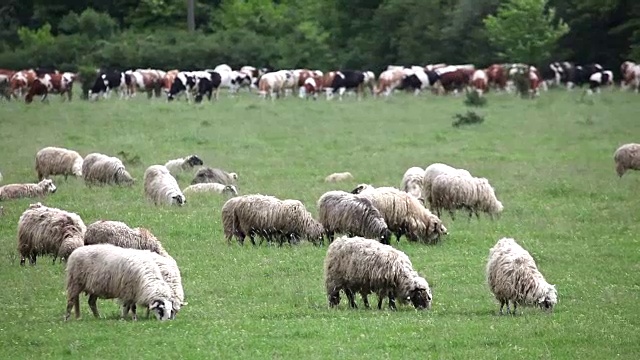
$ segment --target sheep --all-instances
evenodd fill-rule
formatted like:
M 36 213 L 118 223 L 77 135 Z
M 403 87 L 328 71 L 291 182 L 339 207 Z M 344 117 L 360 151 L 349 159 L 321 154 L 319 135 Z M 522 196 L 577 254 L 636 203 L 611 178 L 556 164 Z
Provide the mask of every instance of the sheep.
M 381 309 L 384 298 L 388 296 L 389 309 L 396 310 L 395 297 L 402 303 L 410 301 L 416 309 L 431 309 L 432 295 L 428 282 L 415 271 L 409 258 L 405 253 L 392 247 L 373 240 L 360 237 L 348 237 L 344 236 L 335 240 L 328 248 L 324 262 L 324 268 L 325 288 L 330 308 L 340 304 L 340 290 L 344 291 L 349 301 L 350 307 L 357 308 L 354 297 L 355 292 L 361 293 L 365 307 L 369 309 L 368 295 L 373 292 L 378 295 L 378 309 Z
M 401 183 L 400 189 L 408 193 L 418 199 L 422 203 L 424 203 L 423 197 L 422 193 L 425 170 L 419 167 L 410 167 L 404 174 Z
M 201 193 L 206 192 L 222 194 L 229 196 L 238 196 L 238 191 L 235 185 L 227 185 L 216 183 L 198 183 L 187 187 L 182 190 L 184 194 Z
M 53 175 L 64 175 L 66 181 L 69 174 L 78 177 L 82 177 L 82 173 L 83 159 L 78 152 L 64 148 L 54 147 L 45 147 L 37 152 L 35 159 L 35 169 L 38 175 L 38 180 L 40 181 Z
M 129 186 L 133 185 L 136 182 L 126 170 L 124 165 L 121 160 L 116 157 L 112 157 L 102 154 L 92 153 L 85 157 L 82 168 L 82 175 L 84 180 L 87 185 L 100 184 L 105 184 L 109 185 L 113 184 Z
M 224 235 L 229 245 L 233 236 L 236 236 L 239 242 L 240 236 L 240 232 L 237 226 L 235 215 L 235 207 L 241 202 L 246 199 L 243 197 L 235 197 L 226 201 L 221 210 L 221 215 Z
M 196 166 L 201 166 L 205 163 L 196 155 L 190 155 L 183 158 L 171 160 L 165 163 L 164 167 L 165 166 L 173 176 L 177 176 L 182 172 L 187 171 L 192 169 Z
M 228 173 L 223 170 L 215 168 L 207 168 L 202 168 L 197 171 L 195 176 L 191 183 L 191 185 L 199 183 L 219 183 L 225 185 L 235 185 L 239 176 L 235 173 Z
M 0 187 L 0 201 L 13 199 L 43 197 L 50 193 L 56 193 L 57 188 L 51 179 L 44 179 L 36 184 L 31 183 L 23 184 L 8 184 Z
M 84 236 L 87 230 L 83 221 L 79 215 L 60 209 L 45 206 L 40 203 L 30 205 L 19 218 L 18 225 L 18 236 L 17 249 L 21 257 L 20 265 L 24 266 L 27 257 L 31 265 L 35 265 L 37 256 L 48 255 L 54 255 L 53 264 L 58 257 L 63 261 L 67 260 L 70 254 L 84 245 Z
M 424 173 L 422 193 L 423 202 L 425 205 L 429 203 L 432 208 L 432 184 L 436 177 L 439 175 L 447 173 L 450 174 L 456 174 L 465 175 L 471 177 L 471 174 L 467 170 L 463 169 L 457 169 L 450 166 L 446 164 L 440 163 L 433 163 L 426 168 Z
M 479 210 L 490 215 L 491 219 L 500 215 L 504 208 L 502 203 L 496 198 L 495 191 L 486 178 L 468 177 L 470 176 L 451 174 L 442 174 L 435 178 L 431 187 L 433 207 L 439 217 L 443 209 L 448 210 L 453 220 L 455 220 L 454 210 L 463 209 L 469 210 L 469 219 L 474 213 L 479 220 Z
M 614 160 L 616 164 L 616 172 L 620 178 L 625 174 L 627 170 L 640 170 L 640 144 L 633 143 L 629 143 L 621 146 L 615 151 L 614 156 Z
M 370 186 L 360 192 L 357 196 L 366 198 L 372 202 L 375 207 L 379 210 L 388 226 L 390 231 L 396 235 L 397 242 L 399 242 L 401 236 L 404 235 L 411 241 L 421 241 L 430 244 L 435 244 L 443 236 L 448 234 L 448 231 L 438 216 L 434 215 L 419 202 L 416 198 L 405 192 L 393 187 L 384 187 L 374 188 Z
M 2 182 L 3 178 L 2 173 L 0 173 L 0 182 Z
M 98 298 L 109 299 L 118 299 L 123 304 L 122 311 L 123 319 L 127 314 L 129 309 L 125 304 L 146 304 L 159 320 L 166 320 L 171 318 L 174 307 L 172 300 L 173 294 L 169 285 L 163 278 L 159 267 L 149 251 L 123 248 L 108 244 L 98 244 L 79 248 L 72 253 L 67 261 L 66 276 L 67 305 L 64 320 L 69 320 L 71 309 L 75 308 L 75 318 L 80 319 L 79 296 L 83 291 L 89 296 L 88 302 L 94 316 L 99 317 L 96 302 Z M 137 321 L 137 316 L 133 307 L 132 319 Z
M 186 203 L 186 199 L 179 186 L 176 180 L 165 166 L 161 165 L 152 165 L 145 170 L 144 177 L 144 191 L 147 198 L 154 202 L 155 205 L 165 204 L 182 206 Z
M 125 223 L 118 221 L 109 221 L 99 220 L 89 225 L 84 236 L 84 245 L 90 245 L 106 243 L 125 248 L 129 248 L 143 250 L 148 250 L 163 256 L 169 256 L 159 240 L 146 228 L 131 228 Z
M 330 183 L 334 183 L 343 181 L 348 180 L 352 180 L 354 179 L 351 173 L 349 172 L 343 172 L 339 173 L 334 173 L 327 176 L 324 181 Z
M 517 305 L 525 306 L 530 305 L 538 306 L 546 311 L 552 311 L 557 302 L 557 291 L 555 286 L 548 283 L 539 271 L 535 262 L 531 255 L 511 238 L 502 238 L 490 249 L 488 261 L 486 267 L 486 277 L 489 288 L 500 304 L 499 314 L 503 314 L 503 306 L 507 305 L 507 315 L 510 311 L 509 302 L 513 304 L 513 315 L 516 314 Z
M 323 225 L 330 243 L 333 241 L 335 232 L 354 236 L 363 236 L 369 238 L 374 238 L 385 244 L 389 243 L 391 233 L 381 213 L 373 204 L 370 200 L 342 191 L 330 191 L 323 194 L 319 199 L 317 203 L 318 213 L 318 220 Z

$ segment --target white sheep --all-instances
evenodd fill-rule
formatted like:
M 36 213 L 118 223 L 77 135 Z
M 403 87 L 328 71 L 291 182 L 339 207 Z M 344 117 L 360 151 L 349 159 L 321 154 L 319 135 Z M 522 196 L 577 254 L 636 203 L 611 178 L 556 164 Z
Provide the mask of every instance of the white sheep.
M 2 182 L 3 178 L 2 173 L 0 173 L 0 182 Z
M 238 174 L 234 173 L 228 173 L 225 171 L 220 169 L 214 168 L 205 167 L 198 170 L 195 175 L 193 180 L 192 180 L 191 184 L 204 183 L 218 183 L 226 185 L 235 185 L 238 178 Z
M 185 171 L 188 171 L 192 169 L 196 166 L 201 166 L 205 163 L 196 155 L 190 155 L 183 158 L 178 159 L 170 160 L 164 165 L 174 177 Z
M 334 173 L 327 176 L 324 181 L 330 183 L 334 183 L 343 181 L 348 180 L 352 180 L 354 179 L 351 173 L 349 172 L 343 172 L 339 173 Z
M 152 165 L 145 170 L 144 177 L 144 190 L 146 197 L 152 201 L 157 205 L 161 204 L 182 206 L 186 203 L 186 199 L 179 186 L 176 180 L 165 166 L 161 165 Z
M 135 181 L 127 171 L 122 161 L 118 158 L 96 153 L 93 153 L 86 156 L 83 162 L 82 169 L 82 175 L 87 185 L 98 184 L 113 184 L 129 186 L 133 185 Z
M 557 291 L 555 286 L 548 283 L 539 271 L 535 262 L 531 255 L 511 238 L 502 238 L 490 250 L 486 270 L 486 277 L 489 288 L 500 303 L 500 314 L 502 314 L 504 305 L 507 305 L 507 315 L 510 311 L 509 302 L 513 303 L 513 314 L 515 315 L 517 305 L 525 306 L 530 305 L 538 306 L 545 310 L 552 311 L 557 302 Z
M 340 304 L 340 290 L 344 291 L 352 308 L 357 308 L 354 297 L 355 292 L 361 294 L 365 307 L 369 308 L 368 295 L 375 292 L 378 297 L 378 309 L 382 309 L 382 303 L 385 297 L 389 297 L 389 308 L 396 310 L 395 301 L 397 297 L 401 303 L 410 301 L 416 309 L 431 309 L 432 295 L 428 282 L 415 271 L 409 258 L 405 253 L 388 245 L 382 244 L 374 240 L 358 237 L 351 238 L 344 236 L 337 239 L 329 245 L 324 262 L 325 287 L 330 308 Z
M 419 167 L 410 167 L 404 174 L 401 183 L 400 189 L 408 193 L 416 198 L 422 202 L 424 202 L 423 195 L 422 195 L 425 170 Z
M 238 196 L 238 191 L 235 185 L 227 185 L 216 183 L 199 183 L 197 184 L 191 185 L 183 189 L 183 194 L 203 193 L 207 192 L 210 193 L 214 193 L 223 194 L 229 196 Z
M 441 215 L 442 210 L 448 210 L 453 220 L 455 218 L 454 211 L 461 209 L 465 209 L 469 211 L 470 219 L 474 213 L 479 220 L 479 211 L 487 213 L 492 218 L 501 214 L 504 208 L 502 203 L 496 198 L 495 191 L 486 178 L 480 178 L 463 175 L 447 174 L 442 174 L 435 178 L 432 184 L 431 192 L 432 194 L 432 206 L 437 215 Z
M 621 145 L 615 152 L 614 155 L 614 159 L 616 166 L 616 171 L 619 177 L 621 177 L 625 174 L 627 170 L 640 170 L 640 144 L 632 143 Z
M 127 315 L 129 308 L 123 304 L 146 304 L 155 315 L 158 320 L 166 320 L 172 318 L 174 305 L 172 301 L 173 293 L 169 285 L 163 278 L 159 267 L 149 251 L 123 248 L 108 244 L 100 244 L 80 247 L 68 257 L 66 272 L 67 303 L 65 321 L 70 317 L 72 308 L 75 308 L 75 317 L 80 318 L 79 296 L 83 291 L 89 296 L 88 303 L 95 317 L 99 317 L 96 302 L 98 298 L 109 299 L 118 299 L 123 305 L 122 310 L 122 317 Z M 137 320 L 134 307 L 132 319 Z
M 13 199 L 41 197 L 42 198 L 51 193 L 56 193 L 57 188 L 51 179 L 45 179 L 36 184 L 31 183 L 25 184 L 8 184 L 0 187 L 0 201 Z
M 66 180 L 70 174 L 77 177 L 82 177 L 82 173 L 83 159 L 78 152 L 64 148 L 54 147 L 45 147 L 37 152 L 35 160 L 35 169 L 38 175 L 39 182 L 40 181 L 53 175 L 64 175 L 65 179 Z
M 90 245 L 106 243 L 121 247 L 144 250 L 148 250 L 163 256 L 169 256 L 159 240 L 148 230 L 144 228 L 131 228 L 125 223 L 118 221 L 106 221 L 100 220 L 89 225 L 84 236 L 84 245 Z
M 471 177 L 471 174 L 467 170 L 463 169 L 457 169 L 446 164 L 440 163 L 433 163 L 426 168 L 424 173 L 422 195 L 424 204 L 430 204 L 432 207 L 432 200 L 431 196 L 432 194 L 431 187 L 432 189 L 432 184 L 436 177 L 442 174 L 458 174 L 467 176 Z

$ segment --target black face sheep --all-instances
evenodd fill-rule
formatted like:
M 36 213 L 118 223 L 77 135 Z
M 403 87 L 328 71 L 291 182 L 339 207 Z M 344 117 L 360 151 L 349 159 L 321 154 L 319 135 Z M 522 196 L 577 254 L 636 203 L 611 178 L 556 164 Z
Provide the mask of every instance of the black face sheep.
M 430 165 L 425 169 L 424 176 L 422 184 L 423 185 L 422 192 L 423 202 L 425 205 L 429 203 L 432 208 L 432 197 L 431 199 L 432 192 L 431 188 L 434 180 L 438 176 L 442 174 L 457 174 L 463 176 L 467 176 L 471 177 L 471 174 L 467 170 L 463 169 L 457 169 L 446 164 L 440 163 L 435 163 Z
M 614 155 L 614 159 L 616 166 L 616 172 L 620 178 L 625 174 L 627 170 L 640 170 L 640 144 L 633 143 L 629 143 L 621 146 L 615 151 Z
M 513 314 L 515 315 L 517 305 L 525 306 L 530 305 L 538 306 L 547 311 L 552 311 L 557 302 L 557 291 L 554 285 L 549 284 L 540 273 L 534 260 L 529 253 L 511 238 L 501 238 L 490 251 L 486 269 L 486 279 L 491 291 L 500 303 L 500 314 L 502 314 L 504 305 L 507 304 L 507 314 L 509 314 L 509 302 L 513 303 Z
M 391 234 L 385 221 L 383 216 L 370 200 L 342 191 L 328 191 L 319 198 L 317 205 L 318 211 L 318 220 L 323 226 L 330 242 L 333 241 L 335 232 L 352 236 L 363 236 L 369 238 L 379 239 L 380 242 L 388 244 Z
M 375 292 L 378 296 L 378 309 L 382 309 L 382 302 L 385 297 L 389 297 L 389 308 L 396 310 L 395 301 L 397 297 L 401 303 L 410 301 L 416 309 L 431 309 L 432 295 L 428 282 L 415 271 L 410 260 L 406 254 L 388 245 L 382 244 L 376 241 L 359 237 L 348 238 L 344 236 L 337 239 L 329 245 L 324 262 L 325 287 L 330 308 L 340 304 L 340 290 L 344 291 L 352 308 L 357 308 L 354 297 L 355 292 L 362 295 L 365 307 L 369 307 L 367 295 Z
M 223 170 L 215 168 L 202 168 L 197 171 L 195 176 L 191 183 L 191 184 L 204 183 L 219 183 L 225 185 L 235 185 L 238 177 L 237 173 L 228 173 Z
M 238 196 L 238 191 L 235 185 L 227 185 L 216 183 L 199 183 L 197 184 L 191 185 L 182 190 L 184 194 L 203 193 L 215 193 L 222 194 L 228 196 Z
M 169 256 L 158 239 L 148 230 L 144 228 L 131 228 L 125 223 L 118 221 L 96 221 L 88 226 L 84 238 L 84 245 L 90 245 L 106 243 L 125 248 L 129 248 L 143 250 L 149 250 L 162 256 Z
M 123 248 L 107 244 L 100 244 L 81 247 L 70 255 L 67 263 L 66 274 L 67 303 L 65 321 L 69 319 L 72 308 L 75 308 L 75 317 L 80 319 L 79 296 L 83 291 L 89 296 L 88 302 L 94 316 L 99 317 L 96 302 L 98 298 L 109 299 L 117 299 L 123 304 L 144 304 L 153 312 L 158 320 L 166 320 L 171 318 L 174 305 L 172 301 L 173 294 L 169 285 L 163 278 L 160 270 L 149 251 Z M 137 320 L 134 307 L 132 319 Z M 123 318 L 128 307 L 123 306 Z
M 88 185 L 97 184 L 105 184 L 110 185 L 112 184 L 130 186 L 134 184 L 134 180 L 126 170 L 124 165 L 121 160 L 116 157 L 112 157 L 101 154 L 96 154 L 95 153 L 87 155 L 83 161 L 82 174 L 83 178 Z
M 86 231 L 86 227 L 81 218 L 77 214 L 54 208 L 44 206 L 39 203 L 29 205 L 28 209 L 23 212 L 18 223 L 18 242 L 17 248 L 21 258 L 20 265 L 24 265 L 27 257 L 31 264 L 35 266 L 37 256 L 46 255 L 54 255 L 53 263 L 58 256 L 65 261 L 75 249 L 82 247 L 84 243 L 83 239 Z
M 168 169 L 172 176 L 176 176 L 185 171 L 191 170 L 197 166 L 201 166 L 205 163 L 196 155 L 190 155 L 183 158 L 171 160 L 167 162 L 164 166 Z
M 175 178 L 171 175 L 166 167 L 162 165 L 152 165 L 144 172 L 144 190 L 146 197 L 157 205 L 163 204 L 168 205 L 176 205 L 181 206 L 186 203 L 186 199 L 179 186 Z
M 401 183 L 400 189 L 408 193 L 423 202 L 422 192 L 425 170 L 419 167 L 410 167 L 404 174 Z
M 37 152 L 35 160 L 35 169 L 38 175 L 38 180 L 40 181 L 45 178 L 48 178 L 52 175 L 64 175 L 66 181 L 69 174 L 80 178 L 82 174 L 83 159 L 78 152 L 75 151 L 57 147 L 45 147 Z
M 45 179 L 36 184 L 28 183 L 30 184 L 8 184 L 0 187 L 0 201 L 13 199 L 28 198 L 40 197 L 40 198 L 44 197 L 50 193 L 55 193 L 57 189 L 52 180 L 48 179 Z
M 501 214 L 504 208 L 501 202 L 496 198 L 495 191 L 486 178 L 479 178 L 461 175 L 449 174 L 442 174 L 435 178 L 432 185 L 432 202 L 433 208 L 440 217 L 442 210 L 448 210 L 453 220 L 455 218 L 454 211 L 461 209 L 466 209 L 469 213 L 469 219 L 474 213 L 479 220 L 479 212 L 484 212 L 490 215 L 492 219 Z

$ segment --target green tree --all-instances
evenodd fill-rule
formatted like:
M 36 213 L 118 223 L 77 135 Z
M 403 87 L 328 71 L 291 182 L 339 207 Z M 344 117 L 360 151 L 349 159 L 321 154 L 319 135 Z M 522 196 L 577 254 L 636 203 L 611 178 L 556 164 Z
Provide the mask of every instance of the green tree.
M 569 26 L 561 19 L 556 19 L 555 8 L 547 8 L 547 0 L 508 0 L 499 7 L 496 15 L 489 15 L 483 21 L 491 43 L 499 50 L 498 54 L 502 59 L 514 62 L 539 63 L 549 58 L 559 39 L 569 32 Z

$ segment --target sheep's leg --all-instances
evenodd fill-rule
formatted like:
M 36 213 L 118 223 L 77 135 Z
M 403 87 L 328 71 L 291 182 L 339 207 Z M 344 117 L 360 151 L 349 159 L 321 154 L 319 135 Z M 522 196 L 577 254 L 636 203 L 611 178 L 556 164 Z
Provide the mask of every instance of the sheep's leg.
M 509 300 L 506 300 L 506 308 L 507 306 L 506 314 L 510 314 L 510 309 Z
M 500 307 L 499 314 L 502 315 L 503 315 L 503 308 L 505 304 L 505 301 L 504 300 L 500 300 Z M 507 305 L 508 307 L 508 304 Z
M 400 241 L 401 236 L 404 235 L 401 233 L 403 232 L 399 230 L 394 233 L 395 234 L 397 243 L 401 242 Z
M 25 266 L 26 260 L 27 259 L 23 256 L 21 256 L 20 264 L 21 266 Z
M 354 294 L 351 289 L 345 289 L 345 293 L 349 301 L 350 307 L 357 309 L 357 305 L 355 302 Z
M 397 310 L 395 302 L 395 298 L 394 296 L 391 292 L 388 294 L 389 302 L 389 308 L 394 311 Z
M 123 303 L 121 307 L 121 317 L 122 319 L 126 319 L 127 314 L 128 315 L 130 308 L 130 304 L 128 303 Z
M 36 265 L 37 260 L 37 256 L 35 254 L 31 254 L 30 257 L 30 264 L 34 266 Z
M 382 308 L 382 304 L 385 297 L 385 296 L 381 295 L 383 294 L 378 294 L 378 310 L 381 310 Z
M 329 307 L 331 308 L 335 306 L 338 306 L 340 302 L 340 289 L 334 289 L 329 295 Z
M 52 264 L 55 264 L 56 258 L 57 260 L 57 255 L 54 255 Z
M 136 312 L 136 304 L 134 303 L 131 307 L 132 319 L 133 321 L 137 321 L 138 320 Z
M 332 243 L 334 239 L 335 232 L 333 231 L 327 231 L 327 237 L 329 241 L 329 243 Z
M 513 308 L 512 315 L 514 315 L 515 317 L 516 313 L 517 303 L 515 302 L 513 302 Z
M 96 302 L 98 298 L 96 295 L 92 294 L 89 295 L 88 303 L 91 310 L 94 316 L 94 317 L 99 318 L 99 313 L 98 311 Z
M 362 294 L 362 297 L 363 303 L 365 307 L 365 308 L 370 309 L 370 305 L 368 299 L 368 294 Z
M 65 317 L 63 318 L 66 322 L 70 316 L 72 307 L 73 308 L 75 308 L 75 315 L 76 319 L 80 319 L 79 298 L 79 294 L 76 294 L 68 299 Z
M 250 233 L 249 235 L 251 243 L 252 243 L 252 245 L 256 246 L 255 238 L 255 234 L 254 233 Z
M 449 213 L 453 221 L 454 220 L 455 222 L 455 212 L 453 210 L 449 210 Z

